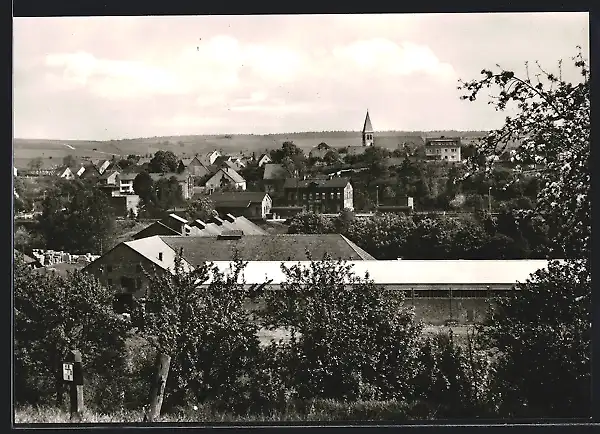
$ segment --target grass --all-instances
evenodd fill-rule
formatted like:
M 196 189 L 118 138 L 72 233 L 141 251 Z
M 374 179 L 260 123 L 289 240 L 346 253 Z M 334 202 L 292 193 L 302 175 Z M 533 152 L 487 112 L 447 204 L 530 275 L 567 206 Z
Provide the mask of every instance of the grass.
M 348 403 L 326 399 L 321 399 L 294 405 L 290 404 L 285 411 L 266 414 L 254 414 L 238 415 L 228 412 L 215 410 L 209 403 L 167 414 L 162 414 L 156 423 L 224 423 L 247 422 L 312 422 L 335 421 L 404 421 L 424 419 L 427 415 L 419 415 L 415 405 L 411 406 L 397 401 L 360 401 Z M 119 410 L 108 414 L 85 410 L 80 419 L 71 420 L 70 415 L 66 410 L 53 407 L 18 407 L 14 413 L 14 424 L 53 424 L 84 423 L 93 424 L 128 423 L 139 424 L 143 423 L 144 415 L 142 410 L 133 411 Z

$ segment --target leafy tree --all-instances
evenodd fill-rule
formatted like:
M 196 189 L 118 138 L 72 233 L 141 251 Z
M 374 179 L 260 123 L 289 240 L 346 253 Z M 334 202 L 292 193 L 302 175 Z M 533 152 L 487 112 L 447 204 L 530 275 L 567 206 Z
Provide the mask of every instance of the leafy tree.
M 488 365 L 486 355 L 471 346 L 472 337 L 468 335 L 469 343 L 465 349 L 456 343 L 451 329 L 447 332 L 439 332 L 431 337 L 427 337 L 419 352 L 419 365 L 418 372 L 415 382 L 417 396 L 426 403 L 430 410 L 430 418 L 474 418 L 489 414 L 486 408 L 489 386 L 486 378 L 488 373 Z
M 299 265 L 289 267 L 281 266 L 286 278 L 279 291 L 266 291 L 266 326 L 290 328 L 291 338 L 289 344 L 283 344 L 290 356 L 285 365 L 295 396 L 301 399 L 310 399 L 318 397 L 346 400 L 371 400 L 402 399 L 412 393 L 412 380 L 416 362 L 417 341 L 421 330 L 419 324 L 414 321 L 413 312 L 403 306 L 403 297 L 377 287 L 368 277 L 356 276 L 349 265 L 342 261 L 333 261 L 325 256 L 324 261 L 313 261 L 306 270 Z
M 521 145 L 515 150 L 516 171 L 525 171 L 533 165 L 542 166 L 537 172 L 542 186 L 537 196 L 536 211 L 557 229 L 557 241 L 569 257 L 588 257 L 590 253 L 591 213 L 589 193 L 590 185 L 589 159 L 590 151 L 590 118 L 589 67 L 581 51 L 572 59 L 582 78 L 579 83 L 568 83 L 562 77 L 562 62 L 559 62 L 559 74 L 547 72 L 538 64 L 539 73 L 532 79 L 527 68 L 526 77 L 519 77 L 512 71 L 502 70 L 498 71 L 482 70 L 483 79 L 461 83 L 460 89 L 466 93 L 460 98 L 474 101 L 482 90 L 496 86 L 499 90 L 498 96 L 490 101 L 498 110 L 504 110 L 507 106 L 516 105 L 518 111 L 516 115 L 507 117 L 503 127 L 491 133 L 478 146 L 477 150 L 487 157 L 501 155 L 507 148 L 509 141 L 521 141 Z M 486 164 L 470 159 L 469 163 L 471 172 L 491 172 L 492 160 L 488 159 Z
M 339 154 L 335 149 L 331 149 L 324 155 L 323 160 L 326 164 L 331 165 L 333 165 L 339 162 L 340 158 Z
M 170 410 L 176 406 L 218 399 L 226 405 L 236 399 L 243 389 L 243 378 L 256 368 L 255 361 L 258 350 L 257 328 L 243 306 L 249 295 L 248 289 L 241 282 L 240 274 L 245 265 L 239 261 L 235 261 L 229 274 L 222 273 L 210 263 L 191 270 L 178 253 L 172 272 L 152 275 L 148 290 L 144 320 L 144 336 L 161 352 L 171 356 L 171 365 L 166 387 L 165 407 Z
M 133 183 L 133 187 L 134 191 L 140 198 L 145 204 L 155 201 L 155 196 L 154 183 L 152 177 L 148 173 L 144 171 L 139 173 L 135 178 Z
M 188 204 L 186 214 L 189 220 L 194 220 L 199 219 L 203 221 L 207 221 L 214 215 L 215 211 L 214 204 L 209 196 L 200 196 L 189 201 Z
M 123 390 L 124 361 L 122 357 L 128 324 L 112 310 L 113 293 L 92 277 L 81 272 L 76 272 L 63 278 L 53 273 L 33 273 L 23 265 L 22 258 L 16 257 L 14 269 L 14 357 L 16 402 L 24 404 L 48 404 L 54 399 L 59 405 L 63 405 L 62 363 L 70 349 L 77 349 L 81 351 L 89 391 L 91 391 L 90 382 L 101 378 L 102 388 L 95 389 L 90 403 L 88 394 L 88 405 L 96 406 L 107 412 L 112 405 L 124 404 L 118 398 Z
M 495 305 L 488 322 L 481 327 L 481 338 L 487 346 L 495 351 L 496 362 L 493 389 L 498 405 L 500 415 L 510 417 L 588 417 L 591 410 L 591 368 L 590 364 L 591 346 L 591 276 L 589 266 L 585 260 L 573 260 L 566 263 L 551 262 L 547 269 L 539 270 L 524 282 L 518 284 L 510 295 L 493 300 Z
M 295 234 L 299 233 L 306 234 L 316 234 L 331 233 L 335 230 L 331 219 L 320 214 L 309 212 L 303 212 L 296 215 L 289 221 L 288 232 L 290 234 Z
M 149 164 L 149 173 L 176 173 L 179 165 L 179 160 L 176 156 L 172 151 L 166 151 L 158 150 L 154 155 Z
M 183 203 L 183 198 L 180 184 L 174 176 L 167 179 L 163 178 L 159 179 L 155 184 L 156 200 L 155 202 L 157 206 L 165 210 L 172 208 Z
M 69 167 L 73 167 L 77 162 L 74 156 L 70 154 L 63 157 L 62 163 L 63 161 L 63 166 Z
M 42 205 L 42 213 L 38 220 L 38 226 L 49 248 L 68 251 L 74 253 L 101 252 L 102 246 L 108 244 L 112 235 L 114 226 L 114 215 L 111 204 L 105 194 L 90 184 L 76 180 L 57 184 L 46 197 Z

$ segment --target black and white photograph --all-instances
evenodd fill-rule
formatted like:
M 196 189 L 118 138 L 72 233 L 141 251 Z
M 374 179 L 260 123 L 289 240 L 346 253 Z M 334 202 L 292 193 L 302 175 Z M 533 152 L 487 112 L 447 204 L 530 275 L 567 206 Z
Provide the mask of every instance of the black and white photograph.
M 592 421 L 591 199 L 590 194 L 590 21 L 588 12 L 439 13 L 98 16 L 13 17 L 12 38 L 12 210 L 12 426 L 141 426 L 273 424 L 405 424 L 556 420 Z

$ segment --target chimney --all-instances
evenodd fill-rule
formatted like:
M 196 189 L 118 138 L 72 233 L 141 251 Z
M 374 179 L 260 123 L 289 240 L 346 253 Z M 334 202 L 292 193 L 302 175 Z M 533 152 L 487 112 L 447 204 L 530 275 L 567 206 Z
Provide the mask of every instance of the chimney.
M 159 252 L 158 255 L 158 260 L 161 261 L 163 260 L 163 252 Z
M 234 223 L 236 218 L 232 215 L 233 214 L 228 213 L 226 215 L 225 213 L 224 220 L 225 220 L 231 223 Z

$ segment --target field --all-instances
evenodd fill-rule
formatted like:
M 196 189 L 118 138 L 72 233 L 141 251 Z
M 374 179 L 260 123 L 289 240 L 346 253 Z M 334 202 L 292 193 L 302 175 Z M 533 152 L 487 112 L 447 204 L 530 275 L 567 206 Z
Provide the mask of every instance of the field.
M 331 132 L 311 132 L 263 135 L 237 135 L 233 134 L 217 135 L 171 136 L 103 141 L 26 139 L 20 138 L 13 139 L 14 167 L 25 169 L 32 158 L 40 157 L 48 164 L 59 164 L 66 155 L 73 155 L 73 157 L 99 159 L 132 154 L 141 155 L 150 155 L 159 150 L 170 150 L 181 157 L 204 153 L 217 149 L 226 153 L 260 154 L 266 151 L 280 147 L 283 142 L 292 141 L 307 153 L 322 141 L 333 147 L 361 145 L 361 132 L 333 131 Z M 464 137 L 481 136 L 482 132 L 437 131 L 431 132 L 411 132 L 390 131 L 376 133 L 376 145 L 394 149 L 409 136 L 460 136 Z

